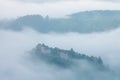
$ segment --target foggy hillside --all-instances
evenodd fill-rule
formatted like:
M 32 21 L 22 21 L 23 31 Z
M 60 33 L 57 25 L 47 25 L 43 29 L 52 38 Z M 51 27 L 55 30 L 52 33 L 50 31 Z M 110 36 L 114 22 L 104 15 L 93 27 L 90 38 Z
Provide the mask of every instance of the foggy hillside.
M 81 54 L 74 51 L 73 49 L 69 50 L 64 50 L 54 47 L 56 48 L 52 48 L 47 46 L 43 44 L 38 44 L 31 54 L 31 57 L 33 57 L 33 59 L 40 61 L 38 60 L 42 60 L 48 63 L 48 64 L 52 64 L 62 68 L 71 68 L 75 66 L 82 66 L 84 65 L 80 63 L 83 61 L 84 61 L 90 65 L 91 65 L 90 67 L 92 67 L 96 70 L 101 70 L 102 72 L 102 70 L 106 71 L 105 70 L 107 71 L 107 67 L 106 69 L 105 66 L 101 58 L 99 56 L 99 58 L 92 56 L 90 57 L 84 54 Z M 86 66 L 88 67 L 90 66 Z
M 42 80 L 63 80 L 69 79 L 69 80 L 119 80 L 120 79 L 119 75 L 119 59 L 120 59 L 119 53 L 120 53 L 119 47 L 120 45 L 120 38 L 119 38 L 120 29 L 114 30 L 113 32 L 95 33 L 93 34 L 66 33 L 66 34 L 57 34 L 57 33 L 43 34 L 43 33 L 39 33 L 31 29 L 25 29 L 23 31 L 17 32 L 16 31 L 11 31 L 11 30 L 0 30 L 0 37 L 1 37 L 0 42 L 0 66 L 2 67 L 0 68 L 0 78 L 1 80 L 40 80 L 41 78 Z M 42 59 L 41 56 L 38 56 L 41 55 L 41 48 L 38 48 L 43 46 L 42 53 L 48 53 L 49 55 L 42 56 Z M 67 65 L 70 59 L 70 65 L 71 67 L 64 67 L 64 65 L 63 64 Z M 44 43 L 47 44 L 48 46 L 44 45 L 41 46 L 37 45 L 38 43 Z M 85 56 L 83 57 L 83 60 L 76 59 L 75 57 Z M 103 69 L 101 70 L 101 67 L 100 66 L 105 66 L 106 69 L 108 69 L 107 71 Z M 68 52 L 72 52 L 73 53 L 75 52 L 75 55 L 72 54 L 73 56 L 69 55 L 69 53 Z M 72 56 L 67 58 L 68 60 L 65 61 L 64 58 L 66 59 L 66 53 L 68 56 Z M 99 64 L 99 56 L 102 58 L 102 63 L 101 63 L 101 59 Z M 57 51 L 57 55 L 55 56 L 53 52 L 55 51 Z M 61 50 L 63 52 L 63 55 L 59 56 L 61 54 Z M 88 59 L 93 59 L 92 61 L 89 62 Z M 50 50 L 52 50 L 53 52 L 49 54 Z M 93 58 L 93 57 L 91 58 L 91 56 L 97 56 Z M 79 56 L 77 52 L 79 52 L 80 54 Z M 54 59 L 57 57 L 57 60 Z M 70 49 L 70 48 L 74 48 L 74 49 Z M 62 65 L 59 64 L 60 62 Z M 51 46 L 51 47 L 48 47 L 48 46 Z M 37 51 L 36 49 L 38 49 Z M 87 56 L 88 54 L 89 56 Z M 72 57 L 74 57 L 73 59 Z M 63 62 L 62 60 L 64 60 Z M 109 72 L 108 70 L 110 70 Z M 55 48 L 58 47 L 58 48 Z M 77 55 L 77 56 L 74 56 Z M 63 59 L 60 58 L 63 58 Z M 96 68 L 97 65 L 97 68 Z
M 98 10 L 94 11 L 88 11 L 76 13 L 69 15 L 68 14 L 68 18 L 49 18 L 49 16 L 43 17 L 39 15 L 28 15 L 21 17 L 20 17 L 16 19 L 11 21 L 11 22 L 5 24 L 10 24 L 8 25 L 1 25 L 8 29 L 17 30 L 17 31 L 21 30 L 25 27 L 29 27 L 39 32 L 46 33 L 53 32 L 62 33 L 73 32 L 86 33 L 99 32 L 108 31 L 118 28 L 120 25 L 120 11 L 114 10 Z

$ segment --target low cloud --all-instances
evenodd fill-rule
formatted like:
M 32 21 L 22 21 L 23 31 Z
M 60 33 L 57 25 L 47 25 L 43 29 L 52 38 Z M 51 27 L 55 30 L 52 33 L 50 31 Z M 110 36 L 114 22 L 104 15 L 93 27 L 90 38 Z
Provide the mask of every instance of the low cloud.
M 116 77 L 116 80 L 119 80 L 119 78 L 109 73 L 103 73 L 95 72 L 91 73 L 91 75 L 85 73 L 81 73 L 78 67 L 77 70 L 60 70 L 56 68 L 42 62 L 38 62 L 41 64 L 39 65 L 33 64 L 30 60 L 25 57 L 28 55 L 29 55 L 29 51 L 33 49 L 38 43 L 44 43 L 49 46 L 52 47 L 58 47 L 62 49 L 68 49 L 72 48 L 76 51 L 81 53 L 85 53 L 87 55 L 92 56 L 90 55 L 97 56 L 101 56 L 105 65 L 108 64 L 112 70 L 118 69 L 117 70 L 118 72 L 119 68 L 120 65 L 119 62 L 120 57 L 120 49 L 119 51 L 120 45 L 120 40 L 119 36 L 120 32 L 120 29 L 115 30 L 110 32 L 99 33 L 87 34 L 71 33 L 63 34 L 52 33 L 48 34 L 42 34 L 30 29 L 25 29 L 21 32 L 17 32 L 6 30 L 0 30 L 0 80 L 9 80 L 7 79 L 14 80 L 34 80 L 32 79 L 39 80 L 39 79 L 46 80 L 67 80 L 65 79 L 73 80 L 82 78 L 79 76 L 82 75 L 83 80 L 89 79 L 92 78 L 89 76 L 98 76 L 96 77 L 95 77 L 91 80 L 101 80 L 101 76 L 106 77 L 106 79 L 104 80 L 114 80 Z M 88 76 L 90 77 L 86 77 L 86 75 Z

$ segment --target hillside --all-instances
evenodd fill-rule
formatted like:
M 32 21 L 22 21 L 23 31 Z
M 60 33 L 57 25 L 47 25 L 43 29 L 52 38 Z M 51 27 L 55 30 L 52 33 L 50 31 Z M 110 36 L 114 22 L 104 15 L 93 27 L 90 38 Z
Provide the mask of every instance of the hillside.
M 68 18 L 59 18 L 55 19 L 53 18 L 49 18 L 49 16 L 46 16 L 45 18 L 39 15 L 29 15 L 21 17 L 18 18 L 10 22 L 6 23 L 7 25 L 8 23 L 7 28 L 8 29 L 17 30 L 17 31 L 21 30 L 25 27 L 29 27 L 39 32 L 45 33 L 54 32 L 61 33 L 72 32 L 87 33 L 96 32 L 100 32 L 112 30 L 118 28 L 120 24 L 120 11 L 108 11 L 110 10 L 103 11 L 99 10 L 101 11 L 92 11 L 80 12 L 69 15 Z M 6 26 L 5 24 L 4 26 Z
M 32 59 L 34 60 L 38 60 L 36 61 L 43 60 L 41 61 L 48 63 L 46 64 L 50 64 L 61 68 L 70 68 L 75 67 L 79 66 L 77 67 L 82 67 L 86 68 L 87 66 L 87 68 L 91 67 L 95 69 L 96 70 L 101 70 L 101 71 L 106 69 L 101 58 L 100 57 L 96 57 L 92 56 L 90 57 L 86 55 L 75 52 L 73 49 L 69 50 L 64 50 L 57 48 L 52 48 L 47 46 L 43 44 L 38 44 L 34 50 L 32 52 Z

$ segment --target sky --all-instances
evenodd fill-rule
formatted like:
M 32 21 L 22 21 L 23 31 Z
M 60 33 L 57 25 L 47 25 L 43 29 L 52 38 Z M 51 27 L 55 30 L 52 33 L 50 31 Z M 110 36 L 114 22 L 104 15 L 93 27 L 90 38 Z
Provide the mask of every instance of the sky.
M 53 18 L 57 18 L 64 17 L 67 15 L 77 12 L 89 10 L 120 10 L 120 1 L 118 0 L 0 0 L 0 19 L 8 19 L 15 18 L 21 16 L 27 15 L 38 14 L 44 16 L 48 15 Z

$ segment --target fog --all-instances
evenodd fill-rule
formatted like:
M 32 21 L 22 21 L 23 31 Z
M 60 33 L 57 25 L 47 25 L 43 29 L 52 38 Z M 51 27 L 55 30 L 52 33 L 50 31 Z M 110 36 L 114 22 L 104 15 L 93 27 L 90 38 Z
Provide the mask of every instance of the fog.
M 66 17 L 66 15 L 71 15 L 69 14 L 82 11 L 99 10 L 120 10 L 120 2 L 116 0 L 109 0 L 109 1 L 107 0 L 39 0 L 39 3 L 38 0 L 0 0 L 0 20 L 5 19 L 7 19 L 16 18 L 20 16 L 29 15 L 38 14 L 44 16 L 48 15 L 53 18 L 57 18 Z M 45 3 L 41 3 L 41 1 L 43 2 Z M 113 1 L 114 2 L 110 2 L 112 1 Z M 32 1 L 34 2 L 31 2 Z M 37 3 L 34 3 L 35 2 Z
M 77 52 L 91 56 L 101 56 L 105 65 L 109 66 L 112 70 L 119 70 L 120 64 L 119 62 L 120 58 L 120 39 L 119 35 L 120 33 L 120 29 L 117 29 L 109 32 L 95 33 L 88 34 L 72 33 L 73 32 L 69 33 L 62 34 L 56 33 L 50 32 L 52 33 L 44 34 L 40 33 L 28 28 L 25 28 L 23 31 L 19 32 L 12 31 L 8 30 L 0 30 L 0 80 L 41 80 L 66 80 L 74 80 L 78 79 L 80 75 L 85 75 L 81 73 L 78 73 L 79 70 L 74 71 L 66 69 L 67 70 L 60 70 L 56 68 L 44 63 L 41 60 L 40 65 L 32 64 L 32 62 L 28 59 L 26 59 L 26 56 L 29 55 L 29 51 L 30 51 L 39 43 L 44 43 L 49 46 L 52 47 L 56 47 L 69 50 L 71 48 L 72 48 Z M 106 76 L 108 80 L 115 80 L 115 77 L 114 79 L 112 78 L 116 76 L 111 76 L 107 73 L 102 73 L 103 76 Z M 103 78 L 97 79 L 94 80 L 103 80 L 104 77 Z M 89 76 L 88 78 L 82 80 L 88 80 Z M 116 80 L 120 80 L 118 79 L 116 78 Z M 94 75 L 96 76 L 95 72 Z M 97 77 L 98 78 L 101 76 Z

